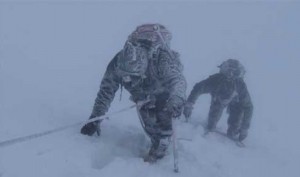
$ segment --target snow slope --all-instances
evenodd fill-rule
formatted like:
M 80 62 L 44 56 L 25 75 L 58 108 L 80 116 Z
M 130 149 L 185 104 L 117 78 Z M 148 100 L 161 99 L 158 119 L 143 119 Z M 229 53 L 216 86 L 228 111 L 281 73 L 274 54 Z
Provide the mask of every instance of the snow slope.
M 213 135 L 202 138 L 203 128 L 198 124 L 205 121 L 209 106 L 209 95 L 202 96 L 198 101 L 190 123 L 184 123 L 182 119 L 177 123 L 179 142 L 179 174 L 173 173 L 173 163 L 172 152 L 157 164 L 151 165 L 144 163 L 140 157 L 147 149 L 149 142 L 142 129 L 134 109 L 113 117 L 102 123 L 102 137 L 86 137 L 79 133 L 80 125 L 61 132 L 33 140 L 0 148 L 0 177 L 42 176 L 47 177 L 107 176 L 138 177 L 178 176 L 237 177 L 269 176 L 276 177 L 299 177 L 300 154 L 298 109 L 300 101 L 300 70 L 300 43 L 299 2 L 154 2 L 125 2 L 71 1 L 62 2 L 40 1 L 22 1 L 16 2 L 0 1 L 0 142 L 13 138 L 41 132 L 88 119 L 102 76 L 109 61 L 122 47 L 129 33 L 140 23 L 159 22 L 166 25 L 173 33 L 174 37 L 172 47 L 180 52 L 185 69 L 184 73 L 188 82 L 188 94 L 195 83 L 218 71 L 216 66 L 228 58 L 238 58 L 247 67 L 246 81 L 254 102 L 255 110 L 249 137 L 246 141 L 247 148 L 238 148 L 231 142 L 219 136 Z M 120 102 L 118 92 L 109 112 L 116 111 L 132 104 L 128 100 L 129 95 L 125 91 Z M 219 123 L 220 130 L 226 131 L 226 114 Z

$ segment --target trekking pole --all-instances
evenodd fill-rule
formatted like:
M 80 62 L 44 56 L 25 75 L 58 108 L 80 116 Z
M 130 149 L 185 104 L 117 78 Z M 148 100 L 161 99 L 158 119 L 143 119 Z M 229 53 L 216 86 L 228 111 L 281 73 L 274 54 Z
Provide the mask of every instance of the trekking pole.
M 172 140 L 173 144 L 173 148 L 174 164 L 174 172 L 178 173 L 179 172 L 179 168 L 178 163 L 179 163 L 178 154 L 177 144 L 176 129 L 176 121 L 174 121 L 172 122 L 173 136 L 172 134 L 173 142 Z M 172 59 L 176 58 L 175 57 L 175 56 L 172 52 L 169 46 L 162 35 L 162 33 L 161 33 L 159 25 L 157 25 L 155 30 L 157 34 L 163 43 L 164 47 L 167 51 L 167 52 Z
M 75 123 L 57 128 L 39 133 L 29 135 L 12 139 L 0 142 L 0 148 L 18 143 L 27 141 L 33 139 L 34 139 L 51 134 L 62 131 L 69 128 L 79 125 L 85 124 L 96 121 L 101 120 L 108 119 L 109 117 L 114 115 L 131 109 L 137 106 L 136 104 L 135 104 L 128 107 L 122 109 L 118 111 L 114 112 L 110 114 L 105 115 L 94 118 L 88 120 Z
M 173 141 L 172 139 L 173 145 L 173 149 L 174 165 L 174 172 L 178 173 L 179 171 L 179 157 L 178 153 L 177 140 L 176 123 L 175 119 L 172 123 L 173 135 L 172 134 Z

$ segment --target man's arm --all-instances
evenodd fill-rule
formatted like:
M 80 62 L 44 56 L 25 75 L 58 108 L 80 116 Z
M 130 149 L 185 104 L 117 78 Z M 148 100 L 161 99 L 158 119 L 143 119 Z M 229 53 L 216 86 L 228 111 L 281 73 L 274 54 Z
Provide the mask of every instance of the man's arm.
M 184 100 L 186 97 L 186 80 L 182 73 L 183 69 L 183 67 L 181 63 L 179 58 L 179 54 L 173 52 L 175 58 L 171 58 L 171 57 L 166 51 L 162 51 L 159 56 L 160 57 L 158 65 L 158 72 L 163 82 L 162 83 L 165 88 L 167 88 L 170 94 L 170 97 L 178 97 Z
M 212 93 L 218 83 L 220 82 L 221 76 L 220 74 L 216 74 L 211 76 L 210 77 L 195 84 L 189 96 L 188 97 L 187 102 L 191 104 L 195 104 L 196 101 L 201 94 L 210 93 Z
M 119 56 L 119 54 L 117 54 L 110 63 L 107 68 L 103 78 L 101 82 L 100 88 L 96 97 L 92 113 L 89 118 L 93 118 L 104 115 L 108 110 L 117 90 L 118 90 L 119 86 L 119 81 L 116 72 L 116 63 Z M 81 128 L 81 132 L 82 134 L 92 136 L 96 131 L 99 137 L 100 135 L 101 130 L 100 127 L 100 122 L 102 121 L 94 121 L 96 122 L 91 122 L 86 124 Z
M 101 82 L 100 88 L 97 94 L 92 112 L 91 117 L 97 117 L 105 114 L 108 110 L 112 101 L 113 101 L 116 91 L 118 90 L 120 81 L 116 73 L 116 63 L 119 56 L 119 52 L 109 64 L 107 68 L 103 78 Z
M 169 95 L 168 105 L 172 107 L 177 107 L 181 109 L 183 105 L 186 98 L 186 89 L 187 85 L 185 77 L 183 75 L 182 70 L 183 72 L 183 67 L 181 63 L 179 58 L 179 54 L 178 54 L 174 52 L 173 53 L 174 58 L 170 58 L 172 57 L 165 51 L 161 51 L 160 55 L 159 56 L 159 62 L 157 66 L 158 68 L 158 74 L 160 78 L 162 81 L 162 86 L 169 92 L 170 96 Z M 179 110 L 177 111 L 181 113 L 181 111 Z
M 253 106 L 250 95 L 248 91 L 247 87 L 244 81 L 242 81 L 241 84 L 241 90 L 239 94 L 239 101 L 244 110 L 244 116 L 241 127 L 242 130 L 248 130 L 250 126 L 250 123 L 252 118 L 253 110 Z

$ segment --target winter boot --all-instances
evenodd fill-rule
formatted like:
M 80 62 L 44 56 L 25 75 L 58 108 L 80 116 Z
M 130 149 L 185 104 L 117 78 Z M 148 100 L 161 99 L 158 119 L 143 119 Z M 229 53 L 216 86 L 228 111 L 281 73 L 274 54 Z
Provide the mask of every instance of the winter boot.
M 227 131 L 227 134 L 228 138 L 232 139 L 233 140 L 238 140 L 238 130 L 235 129 L 231 127 L 229 127 Z
M 170 138 L 168 137 L 166 137 L 159 140 L 152 140 L 152 145 L 147 156 L 144 159 L 145 162 L 153 163 L 157 161 L 159 159 L 163 158 L 165 155 L 168 147 L 170 143 Z

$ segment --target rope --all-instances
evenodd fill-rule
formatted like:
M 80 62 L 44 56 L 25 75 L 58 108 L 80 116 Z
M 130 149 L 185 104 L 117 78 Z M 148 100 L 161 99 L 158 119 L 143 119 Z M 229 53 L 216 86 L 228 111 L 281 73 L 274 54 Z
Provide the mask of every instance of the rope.
M 137 106 L 138 105 L 133 105 L 128 107 L 127 107 L 113 113 L 106 115 L 101 116 L 91 119 L 84 121 L 79 122 L 64 126 L 50 130 L 39 133 L 37 133 L 29 135 L 16 138 L 0 142 L 0 148 L 3 147 L 8 146 L 19 143 L 27 141 L 41 137 L 51 134 L 59 132 L 67 129 L 73 127 L 80 125 L 86 124 L 92 122 L 100 120 L 108 119 L 109 117 L 114 115 L 131 109 Z

